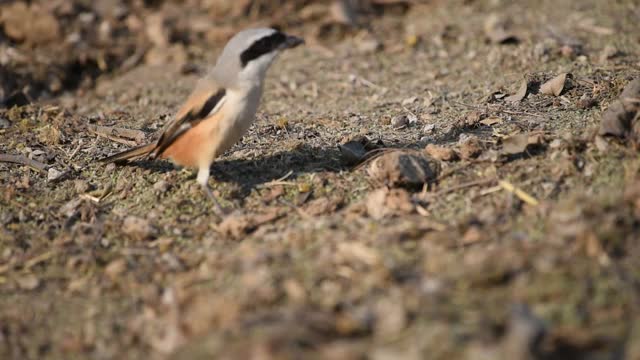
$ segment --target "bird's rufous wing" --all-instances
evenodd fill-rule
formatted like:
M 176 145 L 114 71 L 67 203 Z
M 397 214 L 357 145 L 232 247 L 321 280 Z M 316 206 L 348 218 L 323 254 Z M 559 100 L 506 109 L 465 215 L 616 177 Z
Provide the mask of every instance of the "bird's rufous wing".
M 200 80 L 191 94 L 176 114 L 173 120 L 167 124 L 160 137 L 157 141 L 155 149 L 151 152 L 151 157 L 155 158 L 162 154 L 174 141 L 187 131 L 195 126 L 214 112 L 220 109 L 225 99 L 226 90 L 209 77 L 206 77 Z

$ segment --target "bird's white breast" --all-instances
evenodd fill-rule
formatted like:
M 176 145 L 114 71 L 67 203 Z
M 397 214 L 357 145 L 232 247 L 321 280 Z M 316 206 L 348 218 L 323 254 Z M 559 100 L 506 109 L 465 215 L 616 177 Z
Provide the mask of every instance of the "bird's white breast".
M 262 90 L 259 86 L 246 91 L 238 91 L 228 90 L 225 96 L 225 102 L 220 110 L 223 114 L 223 117 L 219 123 L 216 134 L 212 134 L 216 139 L 216 146 L 212 149 L 214 158 L 221 155 L 235 144 L 246 132 L 254 121 L 256 112 L 259 105 Z

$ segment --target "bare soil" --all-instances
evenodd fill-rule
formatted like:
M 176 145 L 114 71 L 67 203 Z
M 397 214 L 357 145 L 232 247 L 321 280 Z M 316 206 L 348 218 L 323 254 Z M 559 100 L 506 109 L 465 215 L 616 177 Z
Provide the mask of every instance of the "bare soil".
M 634 0 L 412 1 L 371 12 L 371 33 L 326 21 L 327 2 L 289 1 L 284 16 L 260 0 L 215 8 L 204 2 L 90 1 L 35 1 L 25 10 L 2 3 L 0 42 L 1 86 L 0 153 L 33 160 L 30 166 L 0 161 L 0 359 L 134 358 L 349 359 L 640 359 L 640 156 L 629 142 L 595 137 L 602 114 L 630 80 L 640 77 L 640 4 Z M 240 143 L 214 164 L 210 184 L 231 214 L 220 221 L 195 181 L 195 174 L 163 162 L 142 162 L 126 166 L 104 165 L 96 160 L 152 138 L 170 117 L 234 31 L 256 24 L 279 24 L 285 31 L 306 36 L 308 45 L 283 54 L 270 71 L 257 121 Z M 354 139 L 374 149 L 368 156 L 395 150 L 428 158 L 438 175 L 425 185 L 404 187 L 381 180 L 371 168 L 376 159 L 350 159 L 338 147 Z M 54 16 L 26 34 L 8 16 L 34 17 L 29 11 Z M 558 96 L 541 93 L 541 85 L 560 74 L 571 73 Z M 96 135 L 96 126 L 133 129 L 132 134 Z M 511 98 L 526 81 L 526 97 L 515 101 Z M 507 40 L 494 36 L 498 29 L 508 33 Z

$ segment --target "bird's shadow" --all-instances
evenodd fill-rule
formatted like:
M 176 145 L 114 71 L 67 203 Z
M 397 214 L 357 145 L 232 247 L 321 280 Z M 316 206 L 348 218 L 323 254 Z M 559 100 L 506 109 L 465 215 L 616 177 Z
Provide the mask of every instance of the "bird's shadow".
M 340 153 L 338 147 L 316 147 L 308 145 L 304 145 L 292 150 L 279 151 L 267 155 L 249 159 L 242 158 L 229 160 L 224 159 L 217 161 L 212 165 L 211 173 L 215 181 L 235 183 L 240 186 L 239 197 L 244 198 L 250 194 L 253 189 L 262 184 L 281 178 L 290 172 L 292 174 L 286 179 L 290 180 L 305 174 L 326 171 L 334 173 L 351 169 L 341 161 Z
M 211 168 L 211 177 L 218 182 L 239 184 L 239 198 L 244 199 L 257 186 L 281 178 L 291 171 L 288 181 L 304 174 L 323 171 L 336 172 L 349 170 L 350 166 L 346 165 L 341 161 L 339 149 L 335 146 L 321 147 L 303 145 L 291 150 L 279 151 L 268 155 L 245 159 L 222 159 L 215 161 Z M 138 167 L 155 172 L 162 173 L 175 171 L 179 168 L 166 161 L 140 161 L 124 165 Z M 195 172 L 191 177 L 195 177 Z

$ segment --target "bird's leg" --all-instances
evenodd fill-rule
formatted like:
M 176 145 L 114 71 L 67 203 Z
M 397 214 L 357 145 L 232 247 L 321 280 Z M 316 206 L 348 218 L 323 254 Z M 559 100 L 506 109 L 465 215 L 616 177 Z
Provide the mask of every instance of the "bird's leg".
M 224 215 L 225 212 L 210 188 L 208 184 L 209 174 L 210 176 L 210 171 L 209 166 L 200 167 L 197 176 L 197 182 L 202 186 L 203 190 L 209 198 L 213 203 L 215 208 L 215 212 L 220 216 Z

